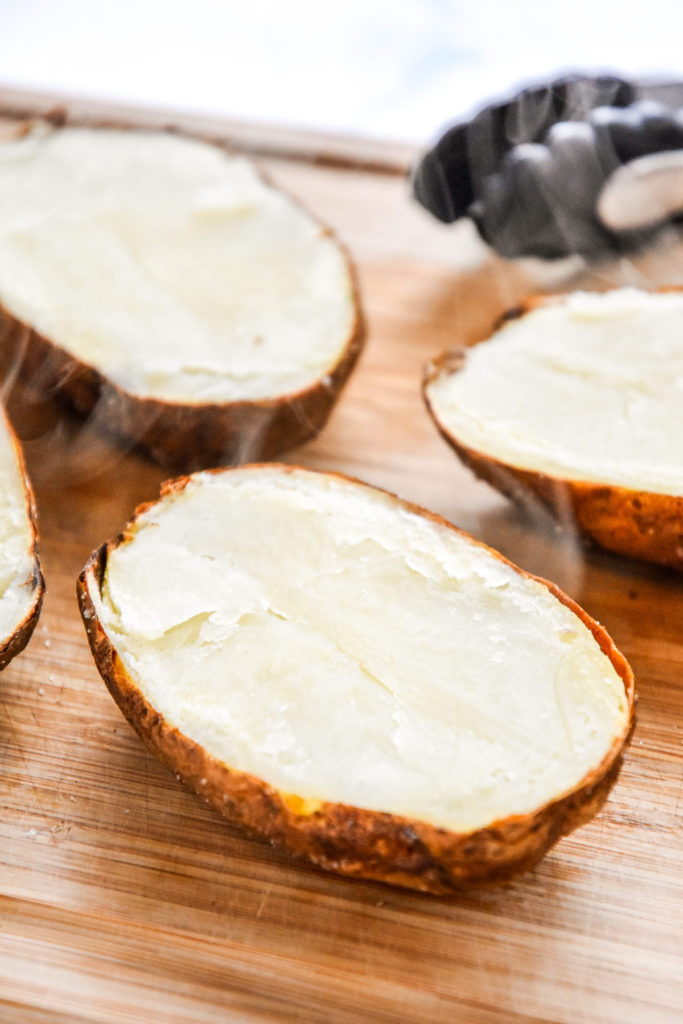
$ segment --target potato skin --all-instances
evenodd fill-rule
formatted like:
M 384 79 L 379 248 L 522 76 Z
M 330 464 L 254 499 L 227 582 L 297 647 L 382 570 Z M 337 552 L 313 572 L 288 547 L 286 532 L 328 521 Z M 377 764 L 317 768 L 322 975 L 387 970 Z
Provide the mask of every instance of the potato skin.
M 0 670 L 4 669 L 26 646 L 38 622 L 45 590 L 45 585 L 38 554 L 38 532 L 36 506 L 32 488 L 26 469 L 21 447 L 3 410 L 0 414 L 4 419 L 8 436 L 12 445 L 22 478 L 27 511 L 32 535 L 31 552 L 33 559 L 33 571 L 26 579 L 25 584 L 32 596 L 32 602 L 24 618 L 16 627 L 11 635 L 0 639 Z
M 465 465 L 480 479 L 488 483 L 522 508 L 533 509 L 540 501 L 562 528 L 579 533 L 585 539 L 610 552 L 637 560 L 683 570 L 683 497 L 627 488 L 617 485 L 560 478 L 509 464 L 463 444 L 439 421 L 429 400 L 428 387 L 437 377 L 458 373 L 466 363 L 468 348 L 461 347 L 442 354 L 426 367 L 423 378 L 423 400 L 439 432 Z M 540 306 L 562 301 L 566 296 L 534 296 L 504 316 L 502 322 L 520 317 Z M 666 287 L 659 291 L 679 291 L 683 289 Z
M 347 267 L 354 318 L 346 340 L 337 359 L 315 382 L 299 391 L 270 398 L 210 403 L 177 402 L 138 396 L 116 385 L 93 365 L 85 363 L 20 320 L 0 304 L 0 376 L 16 371 L 23 383 L 38 394 L 72 410 L 82 418 L 91 417 L 102 432 L 118 440 L 124 447 L 137 449 L 175 474 L 255 460 L 270 460 L 316 436 L 324 426 L 363 349 L 366 333 L 356 272 L 350 256 L 334 232 L 305 209 L 306 215 L 318 225 L 320 234 L 334 239 Z M 102 124 L 95 127 L 136 131 L 140 129 L 124 124 Z M 78 122 L 59 117 L 52 119 L 57 126 Z M 278 191 L 284 193 L 259 171 L 262 181 Z M 18 135 L 30 129 L 30 122 L 18 128 Z M 290 201 L 304 211 L 303 205 L 290 197 Z
M 90 591 L 99 591 L 110 551 L 126 538 L 126 531 L 117 540 L 96 550 L 78 578 L 77 593 L 85 627 L 96 665 L 116 703 L 148 748 L 179 777 L 218 812 L 251 835 L 265 839 L 297 859 L 342 875 L 372 880 L 438 895 L 452 894 L 474 884 L 502 882 L 534 866 L 557 840 L 598 813 L 617 777 L 635 722 L 636 689 L 632 671 L 603 628 L 551 583 L 537 580 L 583 621 L 623 681 L 628 705 L 627 724 L 604 758 L 575 788 L 529 814 L 514 815 L 470 832 L 458 833 L 414 819 L 332 802 L 313 802 L 279 791 L 262 780 L 220 762 L 163 718 L 147 701 L 128 674 L 96 614 Z M 397 505 L 458 531 L 438 516 L 396 498 Z M 184 478 L 165 484 L 161 494 L 182 489 L 188 481 Z M 276 467 L 288 473 L 297 467 Z M 516 567 L 520 575 L 538 580 Z M 349 481 L 340 474 L 326 474 Z M 512 564 L 494 552 L 503 563 Z
M 304 390 L 274 398 L 220 403 L 177 403 L 135 396 L 110 381 L 94 367 L 84 363 L 16 318 L 0 305 L 0 345 L 3 349 L 0 363 L 5 372 L 16 364 L 20 378 L 31 390 L 71 409 L 84 419 L 91 416 L 99 429 L 126 447 L 140 450 L 156 462 L 176 473 L 256 459 L 269 460 L 313 438 L 322 429 L 363 348 L 365 333 L 364 322 L 354 290 L 356 314 L 352 330 L 341 357 L 325 376 Z

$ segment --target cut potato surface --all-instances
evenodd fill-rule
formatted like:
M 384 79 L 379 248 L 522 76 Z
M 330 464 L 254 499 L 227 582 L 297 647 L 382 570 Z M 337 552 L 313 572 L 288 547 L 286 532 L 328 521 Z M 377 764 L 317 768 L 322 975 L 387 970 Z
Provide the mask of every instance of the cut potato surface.
M 148 406 L 149 420 L 163 414 L 164 406 L 190 408 L 293 400 L 315 388 L 335 394 L 351 367 L 359 345 L 359 314 L 354 284 L 347 258 L 330 232 L 258 175 L 249 160 L 196 140 L 158 132 L 40 126 L 23 137 L 0 143 L 0 302 L 8 314 L 75 360 L 76 365 L 94 370 L 114 389 Z M 315 411 L 299 410 L 300 420 L 311 414 L 308 435 L 318 429 L 330 405 L 321 398 Z M 260 452 L 253 424 L 247 423 L 244 445 Z M 119 432 L 129 436 L 141 424 L 118 423 Z M 163 451 L 163 423 L 150 443 Z M 281 451 L 290 445 L 286 430 L 280 440 Z
M 474 470 L 507 493 L 524 498 L 523 487 L 545 500 L 560 515 L 571 511 L 580 528 L 604 546 L 637 557 L 683 567 L 683 460 L 683 428 L 679 411 L 683 386 L 683 291 L 649 292 L 625 288 L 599 294 L 581 292 L 531 302 L 482 344 L 441 357 L 427 372 L 425 395 L 431 414 L 442 432 Z M 566 484 L 568 495 L 558 485 Z
M 534 862 L 557 836 L 595 811 L 610 786 L 633 719 L 633 684 L 629 669 L 603 632 L 563 596 L 440 520 L 374 489 L 337 476 L 275 466 L 199 474 L 168 486 L 160 502 L 142 509 L 119 543 L 100 549 L 79 581 L 82 610 L 98 666 L 118 702 L 139 732 L 175 770 L 233 820 L 303 856 L 337 870 L 443 892 L 469 879 L 501 876 Z M 487 829 L 504 823 L 494 842 L 481 841 Z M 477 837 L 466 854 L 455 849 L 464 839 Z
M 0 668 L 4 668 L 13 657 L 22 650 L 28 641 L 38 620 L 44 587 L 37 554 L 36 524 L 32 495 L 19 447 L 4 412 L 0 412 Z

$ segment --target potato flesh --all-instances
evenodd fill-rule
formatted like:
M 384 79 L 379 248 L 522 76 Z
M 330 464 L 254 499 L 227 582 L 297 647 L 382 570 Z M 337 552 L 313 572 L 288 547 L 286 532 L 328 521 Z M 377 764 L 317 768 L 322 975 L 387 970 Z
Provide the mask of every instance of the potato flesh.
M 178 402 L 227 401 L 277 396 L 307 388 L 333 367 L 352 333 L 355 313 L 348 267 L 337 243 L 288 198 L 264 184 L 246 159 L 228 156 L 215 147 L 160 133 L 59 129 L 0 143 L 0 301 L 11 313 L 131 393 Z
M 23 622 L 35 603 L 33 535 L 23 478 L 4 416 L 0 413 L 0 643 L 4 644 Z
M 541 307 L 507 323 L 492 338 L 468 351 L 465 367 L 454 373 L 445 372 L 428 384 L 427 395 L 435 417 L 448 434 L 464 446 L 518 468 L 526 468 L 560 478 L 608 484 L 665 494 L 683 495 L 683 475 L 680 453 L 683 449 L 683 422 L 679 413 L 683 394 L 683 293 L 648 293 L 627 287 L 603 294 L 575 293 L 562 303 Z
M 170 723 L 228 766 L 255 775 L 280 790 L 310 801 L 333 801 L 412 817 L 457 830 L 470 830 L 510 814 L 528 812 L 572 788 L 602 759 L 625 726 L 627 709 L 623 683 L 583 623 L 540 584 L 525 578 L 475 543 L 404 509 L 377 491 L 313 474 L 273 472 L 197 475 L 184 491 L 167 497 L 138 518 L 131 537 L 110 553 L 102 587 L 91 595 L 98 616 L 127 671 L 146 698 Z

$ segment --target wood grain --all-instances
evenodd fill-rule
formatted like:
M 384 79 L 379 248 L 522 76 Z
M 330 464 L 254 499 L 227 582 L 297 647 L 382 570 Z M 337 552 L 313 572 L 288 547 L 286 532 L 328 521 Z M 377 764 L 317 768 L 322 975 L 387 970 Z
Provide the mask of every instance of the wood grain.
M 404 177 L 350 165 L 319 164 L 285 155 L 262 160 L 268 173 L 338 231 L 357 262 L 369 331 L 367 350 L 321 437 L 291 455 L 291 461 L 351 473 L 440 512 L 528 569 L 550 577 L 604 624 L 635 669 L 640 695 L 638 727 L 619 782 L 600 816 L 557 846 L 534 872 L 505 887 L 447 899 L 423 897 L 368 883 L 346 881 L 290 864 L 271 848 L 245 838 L 216 817 L 143 749 L 109 697 L 93 665 L 76 607 L 75 579 L 92 549 L 119 530 L 139 502 L 155 497 L 164 474 L 148 461 L 105 444 L 89 424 L 77 424 L 42 406 L 22 407 L 15 391 L 8 395 L 36 491 L 47 593 L 41 621 L 27 650 L 0 675 L 0 1020 L 5 1024 L 202 1024 L 215 1021 L 391 1024 L 541 1022 L 675 1022 L 683 1017 L 683 577 L 585 549 L 539 515 L 532 523 L 462 468 L 432 427 L 419 396 L 423 363 L 451 344 L 479 337 L 498 315 L 539 283 L 530 268 L 507 268 L 493 261 L 464 225 L 444 230 L 411 205 Z M 597 280 L 681 280 L 681 254 L 673 246 L 664 254 L 600 271 Z

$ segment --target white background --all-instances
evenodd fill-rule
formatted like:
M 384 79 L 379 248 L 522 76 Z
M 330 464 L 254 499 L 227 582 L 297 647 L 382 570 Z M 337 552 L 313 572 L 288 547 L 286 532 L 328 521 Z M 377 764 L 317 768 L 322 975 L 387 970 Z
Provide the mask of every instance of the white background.
M 536 0 L 453 0 L 332 0 L 165 0 L 0 0 L 0 84 L 163 106 L 300 127 L 320 128 L 417 143 L 433 138 L 445 123 L 524 83 L 572 69 L 672 75 L 683 75 L 683 3 L 666 0 L 574 0 L 568 6 Z

